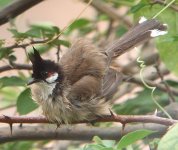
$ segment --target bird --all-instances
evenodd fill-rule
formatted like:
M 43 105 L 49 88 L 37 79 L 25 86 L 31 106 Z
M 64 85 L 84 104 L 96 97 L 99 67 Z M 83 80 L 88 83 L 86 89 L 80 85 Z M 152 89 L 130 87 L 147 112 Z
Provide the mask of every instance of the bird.
M 118 71 L 111 67 L 112 62 L 118 57 L 130 49 L 147 40 L 167 33 L 167 25 L 155 19 L 149 19 L 141 18 L 139 22 L 120 38 L 110 43 L 104 48 L 100 48 L 94 45 L 91 40 L 84 38 L 80 38 L 74 42 L 58 62 L 55 62 L 49 59 L 43 59 L 35 48 L 33 52 L 29 53 L 29 59 L 32 64 L 32 78 L 28 84 L 31 89 L 33 99 L 37 102 L 42 109 L 44 115 L 50 122 L 54 122 L 58 124 L 69 124 L 76 121 L 81 121 L 85 120 L 90 122 L 108 114 L 111 106 L 110 99 L 117 90 L 120 80 Z

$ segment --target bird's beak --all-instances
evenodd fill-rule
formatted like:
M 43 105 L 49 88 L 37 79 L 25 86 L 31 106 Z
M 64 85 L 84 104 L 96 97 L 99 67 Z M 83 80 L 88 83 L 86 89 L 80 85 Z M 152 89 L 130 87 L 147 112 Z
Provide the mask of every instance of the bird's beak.
M 30 85 L 41 81 L 42 80 L 32 78 L 28 81 L 27 85 Z

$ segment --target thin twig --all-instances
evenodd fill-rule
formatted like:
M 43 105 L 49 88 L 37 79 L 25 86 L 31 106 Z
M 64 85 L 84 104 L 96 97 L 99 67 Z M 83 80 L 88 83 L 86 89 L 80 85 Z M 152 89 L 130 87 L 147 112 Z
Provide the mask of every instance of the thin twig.
M 60 47 L 62 46 L 58 45 L 57 48 L 56 57 L 57 55 L 57 62 L 59 62 L 60 58 L 60 49 L 61 51 Z
M 8 46 L 2 48 L 6 49 L 9 49 L 22 48 L 35 44 L 45 44 L 48 40 L 47 38 L 46 40 L 32 41 L 28 43 L 17 44 L 16 42 L 15 44 Z
M 157 84 L 149 80 L 145 80 L 145 82 L 149 85 L 153 87 L 155 87 L 160 90 L 166 92 L 168 91 L 166 87 L 163 85 Z M 131 82 L 139 85 L 144 86 L 141 80 L 137 78 L 131 77 L 126 77 L 125 75 L 124 80 L 124 81 L 129 82 Z M 177 96 L 178 96 L 178 90 L 173 88 L 171 88 L 169 87 L 170 92 L 174 95 Z
M 149 3 L 154 4 L 159 4 L 165 6 L 166 5 L 164 0 L 150 0 L 151 2 Z M 170 8 L 178 12 L 178 6 L 172 4 L 172 5 L 169 6 Z
M 174 99 L 173 93 L 168 84 L 166 84 L 168 83 L 164 81 L 164 77 L 161 73 L 158 65 L 155 65 L 156 70 L 159 77 L 160 77 L 161 81 L 165 86 L 165 92 L 167 92 L 170 98 L 170 102 L 175 102 L 175 97 Z
M 106 39 L 108 39 L 108 38 L 112 32 L 113 27 L 113 23 L 114 23 L 113 19 L 110 19 L 109 22 L 108 29 L 107 27 L 106 34 Z

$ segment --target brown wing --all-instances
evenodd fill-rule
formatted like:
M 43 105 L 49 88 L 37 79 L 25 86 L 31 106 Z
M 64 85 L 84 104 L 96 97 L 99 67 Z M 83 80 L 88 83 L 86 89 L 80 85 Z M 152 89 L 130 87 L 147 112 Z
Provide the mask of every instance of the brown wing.
M 69 96 L 70 99 L 86 100 L 90 97 L 98 95 L 101 91 L 102 84 L 102 80 L 105 72 L 106 64 L 106 57 L 99 49 L 94 46 L 93 46 L 91 42 L 87 40 L 79 39 L 81 40 L 76 41 L 63 57 L 61 58 L 60 63 L 62 67 L 66 78 L 72 86 L 71 89 Z
M 89 75 L 99 78 L 103 77 L 106 66 L 105 55 L 101 53 L 99 49 L 94 46 L 93 45 L 89 40 L 83 39 L 79 39 L 79 40 L 75 42 L 63 57 L 61 58 L 60 63 L 61 64 L 65 75 L 70 82 L 72 84 L 73 84 L 78 81 L 83 77 L 87 75 Z
M 68 96 L 69 99 L 73 101 L 71 102 L 80 101 L 84 101 L 88 100 L 88 101 L 93 98 L 100 96 L 102 84 L 101 83 L 101 79 L 96 78 L 92 76 L 88 75 L 89 76 L 85 76 L 78 81 L 74 84 L 73 85 Z

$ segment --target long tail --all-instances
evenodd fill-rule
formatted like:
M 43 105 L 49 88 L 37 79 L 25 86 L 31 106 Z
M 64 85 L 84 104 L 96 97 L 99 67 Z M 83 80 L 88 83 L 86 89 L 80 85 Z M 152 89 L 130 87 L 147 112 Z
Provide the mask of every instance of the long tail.
M 147 20 L 145 18 L 141 18 L 138 24 L 133 27 L 124 35 L 119 39 L 110 44 L 106 49 L 106 53 L 109 57 L 111 59 L 115 57 L 117 57 L 126 52 L 131 48 L 134 47 L 143 42 L 150 39 L 151 38 L 161 35 L 163 35 L 167 33 L 167 25 L 161 23 L 157 20 L 153 19 Z
M 111 61 L 115 58 L 126 52 L 131 48 L 134 47 L 143 42 L 157 36 L 166 34 L 167 32 L 167 26 L 154 19 L 149 20 L 145 20 L 143 17 L 139 22 L 138 24 L 133 27 L 123 36 L 118 40 L 115 41 L 108 46 L 105 51 L 108 57 L 108 66 L 110 66 Z M 108 100 L 112 98 L 112 96 L 116 93 L 118 85 L 121 82 L 122 78 L 121 74 L 119 72 L 112 69 L 108 67 L 107 69 L 108 69 L 103 81 L 102 95 Z

